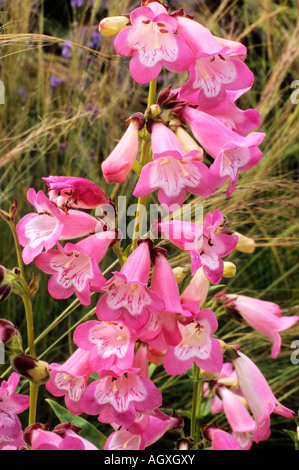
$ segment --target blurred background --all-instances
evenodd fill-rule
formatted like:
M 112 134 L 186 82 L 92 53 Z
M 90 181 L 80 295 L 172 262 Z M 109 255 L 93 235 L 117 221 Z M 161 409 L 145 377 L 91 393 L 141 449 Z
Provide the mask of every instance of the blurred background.
M 29 187 L 47 191 L 41 177 L 51 175 L 80 176 L 94 181 L 116 201 L 118 195 L 131 195 L 138 177 L 133 173 L 123 185 L 107 185 L 101 174 L 100 166 L 126 130 L 124 122 L 132 113 L 145 111 L 148 88 L 134 83 L 129 73 L 129 60 L 116 56 L 112 39 L 102 37 L 98 31 L 98 23 L 103 17 L 129 13 L 140 1 L 120 0 L 6 0 L 0 0 L 0 80 L 5 84 L 5 105 L 0 105 L 0 209 L 8 210 L 15 196 L 18 202 L 17 221 L 32 209 L 25 196 Z M 262 125 L 258 130 L 267 134 L 261 147 L 264 157 L 258 166 L 242 174 L 233 196 L 227 201 L 225 194 L 226 188 L 220 188 L 215 195 L 205 200 L 204 213 L 219 208 L 228 218 L 228 227 L 254 239 L 257 247 L 252 255 L 235 252 L 229 259 L 237 265 L 237 275 L 225 284 L 229 293 L 238 293 L 278 303 L 285 315 L 299 314 L 298 205 L 299 105 L 290 97 L 295 90 L 293 82 L 299 79 L 299 6 L 297 0 L 191 1 L 169 0 L 168 5 L 175 10 L 182 7 L 217 36 L 240 41 L 249 48 L 246 63 L 255 75 L 255 82 L 251 91 L 242 96 L 237 105 L 243 109 L 258 108 L 262 117 Z M 298 365 L 291 364 L 291 342 L 299 338 L 298 327 L 282 333 L 282 350 L 278 359 L 272 360 L 270 356 L 271 342 L 255 332 L 236 316 L 225 315 L 219 320 L 221 337 L 228 342 L 238 342 L 263 371 L 276 395 L 282 403 L 297 412 L 299 405 Z M 52 300 L 47 291 L 48 275 L 41 273 L 33 263 L 25 269 L 29 280 L 35 272 L 39 279 L 39 290 L 33 302 L 38 355 L 49 362 L 63 362 L 74 349 L 72 334 L 75 326 L 92 315 L 97 299 L 94 295 L 91 307 L 78 306 L 74 298 L 63 301 Z M 192 380 L 187 376 L 169 378 L 159 366 L 154 372 L 153 379 L 163 392 L 165 411 L 175 410 L 185 416 L 187 428 L 192 396 Z M 292 439 L 284 429 L 296 430 L 295 424 L 273 414 L 271 439 L 256 446 L 257 450 L 272 446 L 293 447 Z M 16 296 L 10 296 L 5 303 L 0 304 L 1 317 L 13 321 L 27 337 L 22 301 Z M 17 263 L 9 227 L 0 219 L 1 240 L 0 247 L 0 264 L 12 269 Z M 174 89 L 186 81 L 188 73 L 176 77 L 165 69 L 159 78 L 159 91 L 174 82 Z M 50 406 L 39 406 L 39 422 L 56 423 Z M 99 266 L 109 277 L 110 266 L 116 258 L 112 249 Z M 175 266 L 189 261 L 171 246 L 170 261 Z M 166 436 L 161 445 L 171 447 L 173 441 Z M 50 397 L 44 389 L 40 394 L 40 401 Z M 222 415 L 216 417 L 219 425 L 226 425 Z M 205 422 L 213 420 L 207 407 Z M 158 201 L 152 194 L 152 202 Z M 26 393 L 26 382 L 22 392 Z

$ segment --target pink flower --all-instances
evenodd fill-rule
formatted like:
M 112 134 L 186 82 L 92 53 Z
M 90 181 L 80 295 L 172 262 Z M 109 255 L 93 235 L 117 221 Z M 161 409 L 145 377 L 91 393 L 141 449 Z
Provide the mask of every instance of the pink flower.
M 149 246 L 149 240 L 140 240 L 138 248 L 131 254 L 123 266 L 120 272 L 113 272 L 113 278 L 100 290 L 104 292 L 98 303 L 96 312 L 99 319 L 103 321 L 121 321 L 130 328 L 136 331 L 144 327 L 148 322 L 152 313 L 161 313 L 164 309 L 164 302 L 160 299 L 158 295 L 147 287 L 151 264 Z
M 27 198 L 36 209 L 38 213 L 31 213 L 22 218 L 16 227 L 19 241 L 24 248 L 22 255 L 25 264 L 31 263 L 37 255 L 39 255 L 44 249 L 47 251 L 55 246 L 58 240 L 79 238 L 103 229 L 97 219 L 84 212 L 71 210 L 66 214 L 56 207 L 54 203 L 50 201 L 42 191 L 36 192 L 32 187 L 27 194 Z
M 139 131 L 143 128 L 144 122 L 143 115 L 141 119 L 139 114 L 131 116 L 132 117 L 127 120 L 128 128 L 119 142 L 107 158 L 102 164 L 103 175 L 108 183 L 121 183 L 125 181 L 129 172 L 130 172 L 137 157 L 139 148 Z
M 207 196 L 212 194 L 215 190 L 214 181 L 207 166 L 198 161 L 198 151 L 195 150 L 185 154 L 181 146 L 174 133 L 161 123 L 153 124 L 152 133 L 153 161 L 144 166 L 141 172 L 140 178 L 134 191 L 133 195 L 137 197 L 142 197 L 158 189 L 158 199 L 168 212 L 172 210 L 171 205 L 176 204 L 181 206 L 186 198 L 187 192 L 200 196 Z
M 162 403 L 162 397 L 160 392 L 155 386 L 151 380 L 138 374 L 139 369 L 134 368 L 122 373 L 118 373 L 111 371 L 102 371 L 100 380 L 95 381 L 88 386 L 83 396 L 81 403 L 82 410 L 91 415 L 99 415 L 99 422 L 115 423 L 121 426 L 130 427 L 136 419 L 138 413 L 142 413 L 151 412 L 160 407 Z
M 25 431 L 26 440 L 30 446 L 34 451 L 59 451 L 69 451 L 74 450 L 78 451 L 87 450 L 99 450 L 98 448 L 88 441 L 80 436 L 78 433 L 80 429 L 68 423 L 57 425 L 53 432 L 47 430 L 48 427 L 38 423 L 28 428 Z
M 193 321 L 184 324 L 180 322 L 180 328 L 182 339 L 180 343 L 176 346 L 169 346 L 164 359 L 164 365 L 166 372 L 170 375 L 179 375 L 184 373 L 190 369 L 194 362 L 201 368 L 207 372 L 214 373 L 220 372 L 223 364 L 223 358 L 219 341 L 212 336 L 216 331 L 218 327 L 217 319 L 212 311 L 206 309 L 201 311 Z
M 239 237 L 222 234 L 217 234 L 217 229 L 222 225 L 224 218 L 222 214 L 219 210 L 215 210 L 213 214 L 208 213 L 203 227 L 199 225 L 187 222 L 173 221 L 160 222 L 158 226 L 162 233 L 173 243 L 177 246 L 190 253 L 191 261 L 191 270 L 192 276 L 202 265 L 205 276 L 214 284 L 218 284 L 223 275 L 223 263 L 222 258 L 226 256 L 234 250 Z
M 105 284 L 106 280 L 99 269 L 98 264 L 107 251 L 113 240 L 115 233 L 109 231 L 99 233 L 86 238 L 76 244 L 67 243 L 64 248 L 58 243 L 58 250 L 50 250 L 37 256 L 35 260 L 36 265 L 44 272 L 52 275 L 48 284 L 48 289 L 51 296 L 56 299 L 64 299 L 68 298 L 75 293 L 78 298 L 83 305 L 90 305 L 90 294 L 91 290 L 97 290 Z
M 189 66 L 193 59 L 193 55 L 187 46 L 183 38 L 175 34 L 177 29 L 177 20 L 173 17 L 169 16 L 165 7 L 158 2 L 154 2 L 145 7 L 136 8 L 130 15 L 130 22 L 132 26 L 124 28 L 117 36 L 114 43 L 116 51 L 120 55 L 129 57 L 133 56 L 131 60 L 130 67 L 131 75 L 135 81 L 142 84 L 150 82 L 159 75 L 163 65 L 170 71 L 181 72 L 188 72 Z
M 219 388 L 219 393 L 222 399 L 223 403 L 224 412 L 231 427 L 233 431 L 233 437 L 235 438 L 242 448 L 244 448 L 248 450 L 251 446 L 255 431 L 255 421 L 249 413 L 241 397 L 224 386 Z
M 246 48 L 239 43 L 222 40 L 212 35 L 211 32 L 198 23 L 188 18 L 184 17 L 178 16 L 178 32 L 185 40 L 187 44 L 194 54 L 195 58 L 190 67 L 190 78 L 187 83 L 183 86 L 182 92 L 182 96 L 192 95 L 196 90 L 200 90 L 200 97 L 211 99 L 214 105 L 224 99 L 226 90 L 237 90 L 251 87 L 254 80 L 253 74 L 240 58 L 240 54 L 244 58 L 246 54 Z
M 128 328 L 124 324 L 117 322 L 107 322 L 89 321 L 77 327 L 74 333 L 74 343 L 80 348 L 89 351 L 89 363 L 92 370 L 99 373 L 105 369 L 112 369 L 125 370 L 133 366 L 135 342 L 135 338 Z
M 201 307 L 205 301 L 209 291 L 210 286 L 210 282 L 204 272 L 203 266 L 196 271 L 191 280 L 180 296 L 181 302 L 185 303 L 186 302 L 194 301 L 198 302 L 199 306 Z
M 277 304 L 241 295 L 231 295 L 225 294 L 226 304 L 231 308 L 235 309 L 251 327 L 268 337 L 273 343 L 271 354 L 273 359 L 277 358 L 281 347 L 281 340 L 280 333 L 296 324 L 299 319 L 299 316 L 282 317 L 280 308 Z
M 213 382 L 204 382 L 204 396 L 208 398 L 212 391 L 211 406 L 211 410 L 213 414 L 217 414 L 223 412 L 223 401 L 218 390 L 222 387 L 227 387 L 235 391 L 239 397 L 243 396 L 239 388 L 236 372 L 233 369 L 231 363 L 224 363 L 220 373 L 217 378 L 213 379 Z
M 154 264 L 154 268 L 152 276 L 151 289 L 164 301 L 165 307 L 164 312 L 158 315 L 153 314 L 145 330 L 142 331 L 139 336 L 141 340 L 158 349 L 166 349 L 170 345 L 176 345 L 180 342 L 182 337 L 179 326 L 179 316 L 190 318 L 199 313 L 199 307 L 197 303 L 192 301 L 185 304 L 181 303 L 179 291 L 175 276 L 166 258 L 164 250 L 158 248 L 154 248 L 151 253 L 151 257 Z
M 212 441 L 212 450 L 225 451 L 238 450 L 244 450 L 233 436 L 227 432 L 220 428 L 211 426 L 209 426 L 205 429 L 204 434 L 206 438 Z
M 182 112 L 183 117 L 190 127 L 195 137 L 203 147 L 215 160 L 211 166 L 210 170 L 215 179 L 216 187 L 222 186 L 229 177 L 229 186 L 227 192 L 227 197 L 230 197 L 234 190 L 237 182 L 239 172 L 244 171 L 258 164 L 263 154 L 258 147 L 265 137 L 265 133 L 253 132 L 245 136 L 238 134 L 214 117 L 197 109 L 185 107 Z
M 63 365 L 54 363 L 50 364 L 51 374 L 50 380 L 46 383 L 46 387 L 49 392 L 56 397 L 65 396 L 65 403 L 67 408 L 75 415 L 79 415 L 82 413 L 80 405 L 80 401 L 87 386 L 87 382 L 92 372 L 90 368 L 88 360 L 89 356 L 89 351 L 85 351 L 78 348 Z
M 126 428 L 122 428 L 112 433 L 107 440 L 105 446 L 105 450 L 143 450 L 157 441 L 169 430 L 181 427 L 182 424 L 180 419 L 176 417 L 169 417 L 160 412 L 158 416 L 144 415 L 147 425 L 140 434 L 134 433 Z
M 261 125 L 261 117 L 259 112 L 255 109 L 242 110 L 234 103 L 249 89 L 235 91 L 227 89 L 225 99 L 216 105 L 215 106 L 211 106 L 210 100 L 199 99 L 199 91 L 185 98 L 186 101 L 192 105 L 197 106 L 197 109 L 214 117 L 233 131 L 238 134 L 244 136 Z M 179 94 L 178 100 L 182 99 Z
M 72 207 L 86 209 L 93 209 L 103 204 L 110 204 L 110 200 L 106 194 L 94 183 L 86 179 L 79 177 L 51 176 L 43 179 L 49 188 L 48 195 L 50 200 L 56 204 L 59 208 L 67 210 Z
M 254 439 L 257 443 L 261 440 L 267 439 L 270 435 L 270 416 L 273 412 L 288 418 L 292 418 L 294 413 L 293 411 L 281 405 L 275 397 L 262 373 L 252 361 L 244 354 L 238 351 L 238 356 L 233 362 L 237 375 L 240 388 L 256 421 L 256 426 Z
M 13 372 L 10 376 L 7 381 L 0 379 L 0 449 L 7 446 L 10 446 L 18 448 L 24 445 L 22 426 L 20 421 L 17 415 L 26 410 L 29 406 L 29 396 L 19 394 L 14 392 L 19 382 L 19 377 L 17 373 Z

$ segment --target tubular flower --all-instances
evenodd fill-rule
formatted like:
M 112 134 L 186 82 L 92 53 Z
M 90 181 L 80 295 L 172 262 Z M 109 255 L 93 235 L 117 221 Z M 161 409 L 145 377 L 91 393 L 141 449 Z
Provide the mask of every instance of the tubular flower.
M 64 299 L 68 298 L 75 293 L 78 298 L 83 305 L 90 305 L 90 291 L 99 289 L 106 284 L 106 280 L 99 269 L 98 264 L 105 254 L 113 241 L 114 232 L 107 231 L 99 233 L 86 238 L 76 244 L 67 243 L 64 248 L 58 243 L 58 250 L 50 250 L 37 256 L 35 260 L 36 265 L 44 272 L 52 275 L 48 284 L 48 289 L 51 296 L 57 299 Z
M 51 376 L 50 380 L 47 382 L 46 387 L 49 392 L 56 397 L 65 396 L 65 403 L 67 408 L 75 415 L 80 415 L 82 412 L 80 406 L 80 400 L 87 386 L 87 382 L 92 372 L 88 362 L 89 355 L 89 351 L 85 351 L 78 348 L 63 365 L 54 363 L 50 364 Z
M 199 23 L 183 16 L 177 16 L 178 26 L 178 32 L 185 40 L 188 46 L 194 54 L 195 58 L 190 67 L 190 78 L 187 83 L 183 86 L 182 95 L 185 96 L 192 95 L 196 90 L 200 90 L 199 95 L 199 99 L 212 101 L 212 105 L 221 102 L 225 97 L 226 90 L 236 90 L 249 88 L 253 85 L 254 78 L 253 74 L 240 58 L 244 59 L 246 55 L 246 48 L 242 44 L 232 41 L 227 41 L 213 36 L 211 32 Z
M 147 287 L 150 270 L 150 262 L 149 240 L 141 240 L 138 247 L 129 257 L 123 266 L 120 272 L 113 272 L 113 278 L 100 290 L 105 293 L 100 299 L 97 305 L 97 315 L 100 320 L 105 321 L 120 321 L 127 325 L 131 329 L 136 331 L 144 327 L 150 320 L 151 313 L 161 314 L 164 309 L 164 302 L 160 299 L 158 295 Z
M 138 374 L 140 369 L 132 368 L 123 373 L 110 371 L 102 371 L 100 380 L 95 381 L 88 386 L 82 398 L 81 405 L 82 410 L 87 413 L 93 415 L 99 415 L 99 422 L 115 423 L 121 426 L 130 427 L 136 419 L 138 413 L 152 412 L 160 407 L 162 403 L 162 397 L 160 392 L 155 386 L 151 380 Z
M 281 405 L 275 397 L 262 373 L 254 363 L 244 354 L 238 351 L 238 357 L 232 361 L 236 371 L 239 384 L 241 390 L 255 419 L 256 424 L 254 440 L 258 443 L 261 440 L 269 438 L 270 434 L 270 416 L 273 412 L 291 419 L 294 413 L 293 411 Z
M 130 16 L 130 22 L 132 26 L 128 26 L 121 31 L 116 38 L 114 44 L 117 53 L 123 56 L 132 57 L 130 64 L 130 69 L 133 79 L 138 83 L 148 83 L 158 76 L 161 70 L 163 65 L 170 71 L 181 72 L 187 72 L 193 59 L 193 54 L 187 46 L 183 38 L 176 34 L 177 26 L 177 20 L 173 17 L 167 14 L 166 8 L 161 4 L 157 2 L 152 2 L 147 6 L 138 8 L 133 11 Z
M 282 317 L 280 307 L 274 303 L 241 295 L 233 295 L 225 294 L 224 296 L 226 305 L 236 310 L 250 326 L 270 339 L 273 343 L 272 348 L 271 355 L 273 359 L 277 358 L 281 348 L 281 341 L 280 332 L 288 329 L 295 325 L 299 319 L 299 316 Z
M 143 127 L 144 123 L 144 119 L 142 115 L 137 114 L 130 117 L 127 121 L 128 127 L 122 138 L 108 157 L 102 164 L 102 171 L 105 178 L 108 183 L 121 183 L 125 181 L 129 172 L 130 172 L 137 157 L 139 148 L 139 132 Z
M 48 195 L 50 200 L 56 204 L 61 209 L 77 208 L 86 209 L 93 209 L 103 204 L 110 204 L 110 200 L 106 194 L 94 183 L 86 179 L 78 177 L 50 176 L 43 179 L 49 188 Z
M 190 253 L 191 261 L 191 270 L 192 276 L 202 265 L 205 276 L 214 284 L 218 284 L 223 275 L 223 263 L 222 258 L 226 256 L 234 250 L 238 240 L 237 236 L 233 236 L 222 234 L 217 234 L 216 232 L 223 222 L 224 218 L 222 214 L 219 210 L 215 210 L 213 214 L 208 213 L 205 221 L 204 226 L 187 222 L 182 222 L 177 220 L 162 222 L 158 222 L 158 227 L 163 234 L 174 244 L 184 250 Z
M 74 333 L 74 341 L 77 346 L 89 352 L 89 363 L 92 370 L 101 373 L 101 371 L 108 368 L 111 369 L 125 370 L 133 366 L 135 342 L 135 337 L 125 325 L 119 322 L 107 322 L 89 321 L 77 327 Z
M 29 396 L 19 394 L 14 392 L 19 382 L 19 377 L 17 373 L 13 372 L 6 382 L 5 380 L 0 381 L 0 450 L 4 447 L 9 446 L 16 448 L 20 447 L 24 445 L 22 426 L 20 421 L 17 415 L 26 410 L 29 406 Z
M 31 213 L 22 218 L 16 227 L 19 241 L 24 248 L 22 254 L 25 265 L 31 263 L 37 255 L 39 255 L 44 249 L 47 251 L 55 246 L 58 240 L 72 239 L 86 236 L 102 229 L 101 225 L 96 218 L 84 212 L 71 210 L 66 214 L 56 207 L 54 203 L 50 201 L 42 191 L 36 192 L 31 187 L 27 194 L 28 199 L 36 209 L 38 213 Z
M 176 346 L 169 346 L 164 358 L 164 366 L 167 373 L 171 375 L 179 375 L 185 372 L 191 368 L 194 362 L 201 368 L 207 372 L 214 373 L 220 372 L 223 364 L 223 358 L 219 341 L 213 336 L 218 327 L 217 319 L 212 311 L 206 309 L 201 311 L 190 323 L 180 323 L 180 328 L 182 339 L 180 343 Z
M 153 162 L 149 163 L 143 167 L 139 180 L 133 194 L 137 197 L 142 197 L 158 189 L 158 198 L 160 202 L 165 208 L 169 213 L 173 204 L 182 205 L 188 192 L 200 196 L 207 196 L 212 194 L 215 190 L 214 180 L 207 166 L 198 160 L 199 150 L 193 150 L 186 154 L 182 148 L 174 133 L 161 123 L 153 124 L 152 130 Z
M 80 429 L 70 423 L 65 423 L 57 426 L 52 432 L 48 430 L 48 426 L 37 423 L 29 427 L 25 431 L 25 437 L 26 441 L 33 451 L 69 451 L 74 450 L 78 451 L 87 450 L 89 451 L 94 450 L 99 450 L 98 448 L 78 434 Z

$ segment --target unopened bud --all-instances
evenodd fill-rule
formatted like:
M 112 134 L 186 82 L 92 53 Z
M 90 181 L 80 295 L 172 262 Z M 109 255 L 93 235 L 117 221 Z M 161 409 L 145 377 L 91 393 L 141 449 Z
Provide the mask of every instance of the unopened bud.
M 14 326 L 11 322 L 5 319 L 0 319 L 0 341 L 4 342 L 6 352 L 10 356 L 14 356 L 20 354 L 22 354 L 23 350 L 22 343 L 22 338 L 18 328 Z
M 0 265 L 0 286 L 1 284 L 2 283 L 4 279 L 6 274 L 6 270 L 4 266 Z
M 148 119 L 154 119 L 160 116 L 162 112 L 160 106 L 157 104 L 153 104 L 153 105 L 149 107 L 146 111 L 145 116 Z
M 236 248 L 239 251 L 244 253 L 251 254 L 255 251 L 256 245 L 255 241 L 252 239 L 241 234 L 237 232 L 233 233 L 238 236 L 238 240 Z
M 0 286 L 0 302 L 4 302 L 9 296 L 12 290 L 12 288 L 10 284 L 4 284 Z
M 180 438 L 177 442 L 177 449 L 180 450 L 191 450 L 194 445 L 194 441 L 195 442 L 193 438 L 189 437 L 188 438 L 184 437 L 185 438 Z
M 226 278 L 231 278 L 235 276 L 236 272 L 236 267 L 234 263 L 230 262 L 224 262 L 223 277 Z
M 220 373 L 209 373 L 205 371 L 202 369 L 200 369 L 200 374 L 209 381 L 216 380 L 218 378 L 219 374 Z
M 116 16 L 112 17 L 109 17 L 105 18 L 100 22 L 99 27 L 99 31 L 103 36 L 107 37 L 111 37 L 115 36 L 123 29 L 129 24 L 129 18 L 125 16 Z
M 194 160 L 202 162 L 204 154 L 203 150 L 198 144 L 183 127 L 179 126 L 178 125 L 175 132 L 176 136 L 180 143 L 185 153 L 189 153 L 191 151 L 198 151 L 198 154 L 192 159 Z
M 182 283 L 190 273 L 190 266 L 182 267 L 184 266 L 179 266 L 172 269 L 175 277 L 178 284 Z
M 13 357 L 11 361 L 13 369 L 21 375 L 27 378 L 34 383 L 40 385 L 46 383 L 50 378 L 49 364 L 43 361 L 37 359 L 31 356 L 23 354 Z
M 31 298 L 35 295 L 38 290 L 39 286 L 39 281 L 37 275 L 34 273 L 31 281 L 29 285 L 29 289 Z

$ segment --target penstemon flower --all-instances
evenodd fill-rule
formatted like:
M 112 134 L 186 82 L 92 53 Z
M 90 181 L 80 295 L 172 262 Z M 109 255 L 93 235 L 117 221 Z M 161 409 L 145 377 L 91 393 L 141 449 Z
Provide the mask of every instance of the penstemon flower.
M 58 240 L 62 240 L 80 238 L 100 230 L 101 225 L 96 218 L 82 211 L 75 211 L 71 210 L 66 214 L 56 207 L 54 203 L 50 201 L 42 191 L 36 192 L 32 187 L 28 192 L 27 196 L 29 201 L 35 208 L 38 212 L 25 215 L 17 225 L 17 232 L 20 244 L 24 247 L 22 255 L 25 264 L 31 263 L 37 255 L 39 255 L 44 249 L 47 251 L 54 247 Z
M 234 250 L 238 241 L 238 237 L 234 235 L 233 236 L 222 234 L 218 234 L 217 231 L 222 224 L 224 220 L 223 214 L 219 210 L 215 210 L 213 214 L 208 213 L 205 221 L 204 226 L 176 220 L 171 221 L 159 222 L 158 225 L 159 230 L 174 244 L 184 250 L 190 253 L 191 261 L 191 273 L 193 274 L 202 266 L 206 277 L 214 284 L 218 284 L 223 275 L 223 263 L 222 258 L 226 256 Z
M 17 373 L 13 372 L 10 376 L 7 381 L 3 380 L 0 381 L 0 450 L 7 446 L 18 448 L 24 445 L 22 426 L 20 421 L 18 415 L 24 411 L 29 407 L 29 396 L 19 394 L 15 392 L 15 390 L 19 382 L 19 377 Z
M 126 371 L 118 373 L 110 370 L 102 371 L 100 380 L 95 381 L 89 385 L 83 395 L 81 402 L 81 410 L 92 415 L 99 415 L 98 419 L 102 422 L 115 423 L 121 426 L 130 427 L 136 419 L 138 413 L 151 412 L 159 408 L 162 404 L 162 397 L 161 393 L 155 386 L 151 380 L 138 374 L 139 369 L 131 368 Z
M 185 153 L 175 135 L 166 126 L 161 123 L 155 123 L 152 128 L 152 136 L 153 162 L 149 163 L 143 167 L 141 175 L 133 194 L 137 197 L 143 197 L 158 189 L 158 198 L 160 202 L 169 213 L 172 205 L 177 205 L 181 206 L 186 199 L 187 191 L 198 196 L 207 196 L 213 194 L 215 190 L 214 179 L 210 172 L 208 167 L 198 160 L 199 151 L 195 150 Z
M 149 240 L 140 240 L 138 248 L 131 254 L 123 266 L 120 272 L 113 272 L 113 278 L 100 290 L 105 293 L 100 299 L 97 305 L 97 315 L 100 320 L 105 321 L 121 321 L 133 330 L 137 331 L 146 326 L 150 319 L 151 313 L 162 313 L 164 309 L 164 303 L 157 294 L 147 287 L 150 270 L 150 261 Z
M 163 65 L 169 70 L 177 72 L 187 72 L 194 56 L 181 36 L 175 34 L 178 26 L 176 19 L 168 14 L 166 8 L 159 2 L 151 2 L 146 6 L 135 9 L 130 15 L 130 21 L 131 25 L 121 30 L 115 40 L 114 45 L 117 53 L 128 57 L 132 56 L 130 65 L 130 69 L 133 79 L 139 83 L 148 83 L 157 77 L 161 71 Z
M 52 274 L 48 284 L 48 289 L 51 296 L 57 299 L 66 299 L 75 293 L 78 298 L 83 305 L 90 305 L 90 291 L 97 291 L 106 284 L 106 280 L 99 269 L 98 264 L 104 256 L 108 248 L 114 240 L 115 231 L 105 231 L 86 238 L 76 244 L 67 243 L 63 248 L 58 242 L 58 250 L 50 250 L 37 256 L 35 260 L 36 265 L 43 271 L 48 274 Z

